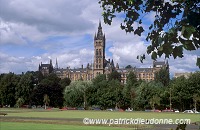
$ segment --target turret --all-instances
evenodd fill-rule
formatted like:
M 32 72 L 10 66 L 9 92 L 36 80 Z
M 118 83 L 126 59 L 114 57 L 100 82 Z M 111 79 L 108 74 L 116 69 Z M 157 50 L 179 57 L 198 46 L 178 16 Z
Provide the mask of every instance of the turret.
M 56 59 L 56 67 L 54 68 L 58 69 L 58 65 L 57 58 Z
M 116 67 L 116 69 L 119 69 L 119 64 L 117 62 Z

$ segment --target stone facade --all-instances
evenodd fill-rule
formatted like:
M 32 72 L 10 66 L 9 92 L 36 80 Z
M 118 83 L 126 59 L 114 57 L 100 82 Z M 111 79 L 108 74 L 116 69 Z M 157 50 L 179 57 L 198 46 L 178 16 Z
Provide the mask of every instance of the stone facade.
M 53 65 L 52 67 L 52 62 L 50 59 L 50 64 L 43 64 L 39 65 L 39 71 L 41 71 L 43 75 L 47 75 L 52 72 L 56 73 L 56 75 L 62 79 L 66 77 L 71 79 L 71 81 L 82 80 L 91 80 L 100 74 L 104 74 L 108 75 L 109 74 L 115 70 L 119 72 L 121 75 L 121 82 L 125 84 L 126 84 L 127 74 L 131 71 L 135 72 L 137 79 L 140 79 L 148 81 L 154 80 L 155 72 L 159 71 L 161 68 L 166 67 L 169 69 L 169 66 L 167 61 L 158 62 L 156 61 L 153 62 L 153 67 L 151 68 L 135 68 L 137 67 L 131 68 L 120 68 L 118 62 L 115 67 L 114 62 L 115 61 L 108 59 L 107 61 L 105 58 L 105 50 L 106 40 L 105 35 L 102 30 L 101 24 L 99 21 L 98 31 L 96 35 L 95 33 L 94 40 L 94 60 L 92 65 L 88 63 L 86 67 L 84 69 L 83 65 L 79 68 L 75 68 L 73 69 L 69 67 L 60 69 L 58 66 L 57 58 L 56 61 L 56 65 L 54 69 L 52 71 Z
M 188 77 L 192 75 L 192 72 L 183 72 L 181 73 L 174 73 L 174 78 L 177 78 L 183 76 L 186 78 L 190 78 Z

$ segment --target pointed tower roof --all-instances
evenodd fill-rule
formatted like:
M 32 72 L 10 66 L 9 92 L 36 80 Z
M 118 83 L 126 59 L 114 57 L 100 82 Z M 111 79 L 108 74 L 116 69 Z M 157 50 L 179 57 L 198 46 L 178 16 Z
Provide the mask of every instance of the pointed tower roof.
M 119 69 L 119 64 L 117 62 L 116 67 L 116 69 Z
M 88 70 L 90 67 L 89 62 L 87 65 Z
M 114 66 L 114 62 L 112 58 L 111 65 L 113 68 Z
M 97 38 L 96 35 L 96 31 L 95 33 L 94 40 L 98 39 Z
M 99 25 L 98 29 L 102 29 L 101 25 L 101 21 L 99 19 Z
M 101 21 L 99 21 L 99 25 L 96 39 L 101 40 L 103 40 L 103 36 L 104 38 L 101 25 Z
M 57 58 L 56 59 L 56 69 L 58 69 L 58 65 Z

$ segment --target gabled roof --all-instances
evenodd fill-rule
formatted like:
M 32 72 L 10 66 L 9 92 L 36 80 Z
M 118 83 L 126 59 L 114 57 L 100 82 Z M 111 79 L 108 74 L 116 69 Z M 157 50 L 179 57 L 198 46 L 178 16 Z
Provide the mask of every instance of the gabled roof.
M 41 64 L 41 67 L 50 67 L 50 64 Z
M 162 61 L 157 62 L 159 61 L 154 61 L 154 63 L 152 64 L 157 65 L 165 65 L 165 63 L 166 62 Z
M 138 72 L 152 72 L 154 70 L 151 68 L 135 68 L 135 71 Z

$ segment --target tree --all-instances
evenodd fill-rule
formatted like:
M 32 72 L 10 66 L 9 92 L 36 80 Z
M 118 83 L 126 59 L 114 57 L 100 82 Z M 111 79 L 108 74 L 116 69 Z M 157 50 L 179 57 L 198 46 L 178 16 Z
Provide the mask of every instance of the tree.
M 45 110 L 47 108 L 47 104 L 48 106 L 50 102 L 49 96 L 46 94 L 45 93 L 43 101 L 45 106 Z
M 194 107 L 195 111 L 197 111 L 197 104 L 199 100 L 200 102 L 200 97 L 197 93 L 193 95 Z
M 161 82 L 165 87 L 169 85 L 170 77 L 169 73 L 169 69 L 165 68 L 161 68 L 158 72 L 155 73 L 155 81 L 157 82 Z
M 160 102 L 161 98 L 157 96 L 153 95 L 153 96 L 154 97 L 150 98 L 149 103 L 150 104 L 152 109 L 155 110 L 155 104 L 160 105 Z
M 12 108 L 16 103 L 15 94 L 17 85 L 19 81 L 20 77 L 21 76 L 18 76 L 13 73 L 9 73 L 4 75 L 3 76 L 0 81 L 0 95 L 1 105 L 10 105 Z
M 65 87 L 70 85 L 71 81 L 69 78 L 63 78 L 65 79 L 61 79 L 60 82 L 59 82 L 62 87 L 65 88 Z
M 179 57 L 182 58 L 184 50 L 190 50 L 190 51 L 199 49 L 200 47 L 199 36 L 200 38 L 200 17 L 198 17 L 200 12 L 199 6 L 200 0 L 172 0 L 168 1 L 160 0 L 145 0 L 147 1 L 139 0 L 99 0 L 99 4 L 100 3 L 103 10 L 103 17 L 105 23 L 111 25 L 113 18 L 117 16 L 122 16 L 123 13 L 124 19 L 122 24 L 121 22 L 121 29 L 127 32 L 132 32 L 140 36 L 145 30 L 146 40 L 152 42 L 147 48 L 147 54 L 151 54 L 151 58 L 155 60 L 158 55 L 160 58 L 163 54 L 167 59 L 171 56 L 175 58 Z M 148 29 L 143 27 L 145 22 L 150 23 L 152 21 L 144 21 L 147 20 L 143 17 L 151 14 L 155 14 L 154 22 L 150 24 Z M 142 61 L 145 59 L 145 54 L 137 57 Z M 200 68 L 200 64 L 198 61 L 197 64 Z
M 188 85 L 187 80 L 184 76 L 180 76 L 182 77 L 179 77 L 175 79 L 173 79 L 173 80 L 170 87 L 171 88 L 172 102 L 172 107 L 178 108 L 180 110 L 190 109 L 191 96 L 190 92 L 191 93 L 189 89 L 190 89 Z
M 148 108 L 147 109 L 151 108 L 160 107 L 161 93 L 162 95 L 163 89 L 163 85 L 160 83 L 154 82 L 156 81 L 152 81 L 150 82 L 142 82 L 136 90 L 136 95 L 135 102 L 134 106 L 140 109 Z M 155 106 L 156 105 L 158 106 Z
M 108 75 L 108 81 L 111 81 L 112 79 L 116 80 L 121 81 L 121 74 L 119 72 L 115 71 L 114 71 L 109 74 Z
M 65 88 L 64 95 L 65 103 L 67 106 L 74 107 L 85 107 L 83 108 L 87 109 L 88 101 L 87 102 L 88 96 L 87 89 L 90 88 L 91 88 L 91 82 L 85 81 L 75 81 L 73 82 L 69 85 L 69 86 Z
M 87 101 L 89 106 L 95 106 L 99 105 L 97 106 L 104 108 L 101 106 L 100 99 L 101 95 L 104 94 L 104 88 L 105 90 L 108 86 L 107 83 L 108 85 L 108 81 L 106 79 L 106 75 L 104 74 L 103 74 L 96 76 L 92 81 L 92 86 L 87 89 Z
M 24 74 L 23 74 L 20 79 L 18 85 L 17 83 L 16 91 L 15 96 L 16 94 L 15 98 L 17 99 L 21 98 L 23 99 L 25 104 L 29 104 L 31 99 L 31 97 L 30 96 L 34 87 L 34 78 L 32 73 L 28 72 Z
M 49 104 L 50 106 L 57 107 L 62 107 L 63 105 L 64 100 L 63 95 L 64 88 L 59 84 L 60 80 L 61 79 L 57 77 L 56 74 L 51 74 L 49 75 L 42 80 L 41 81 L 33 90 L 33 92 L 31 96 L 32 98 L 32 104 L 37 105 L 42 105 L 43 103 L 44 94 L 46 94 L 48 95 L 51 102 Z
M 16 100 L 16 105 L 18 108 L 22 106 L 24 103 L 24 99 L 22 98 L 18 98 L 17 102 Z
M 197 60 L 196 65 L 199 66 L 199 69 L 200 67 L 199 64 L 200 66 L 200 57 L 197 57 Z
M 123 104 L 127 107 L 125 108 L 129 107 L 133 108 L 134 103 L 134 99 L 136 95 L 135 96 L 135 91 L 138 84 L 137 83 L 137 78 L 134 72 L 130 71 L 127 77 L 127 82 L 124 87 L 123 89 L 123 93 L 122 91 L 124 98 L 125 104 Z

